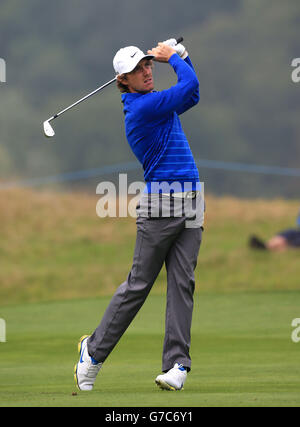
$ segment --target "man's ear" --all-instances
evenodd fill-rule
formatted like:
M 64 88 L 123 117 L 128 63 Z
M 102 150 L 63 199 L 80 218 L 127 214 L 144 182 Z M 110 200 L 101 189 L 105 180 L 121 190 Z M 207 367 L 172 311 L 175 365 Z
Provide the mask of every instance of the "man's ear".
M 121 74 L 117 76 L 117 81 L 122 84 L 124 85 L 128 85 L 127 78 L 128 77 L 124 74 Z

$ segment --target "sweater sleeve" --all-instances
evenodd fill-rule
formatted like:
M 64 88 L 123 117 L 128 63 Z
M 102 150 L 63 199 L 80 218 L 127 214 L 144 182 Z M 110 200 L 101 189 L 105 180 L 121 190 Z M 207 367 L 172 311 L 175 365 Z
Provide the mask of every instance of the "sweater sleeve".
M 173 54 L 169 59 L 169 63 L 174 69 L 177 75 L 177 84 L 166 90 L 158 92 L 152 92 L 140 98 L 139 112 L 148 120 L 154 120 L 162 116 L 170 113 L 179 111 L 184 108 L 187 102 L 192 98 L 194 93 L 198 90 L 199 84 L 197 77 L 192 67 L 185 61 L 180 58 L 177 54 Z
M 185 101 L 176 112 L 179 115 L 183 113 L 195 105 L 199 102 L 200 98 L 199 85 L 195 90 L 190 98 L 185 100 Z M 189 57 L 189 55 L 184 61 L 194 70 L 192 63 Z

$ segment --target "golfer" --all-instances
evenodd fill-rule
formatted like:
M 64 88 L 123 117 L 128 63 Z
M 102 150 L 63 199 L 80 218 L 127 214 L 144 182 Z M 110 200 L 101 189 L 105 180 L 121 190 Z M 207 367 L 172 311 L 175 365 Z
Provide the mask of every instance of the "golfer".
M 117 85 L 122 94 L 124 108 L 126 136 L 133 152 L 143 167 L 146 186 L 137 208 L 137 235 L 132 267 L 125 282 L 121 284 L 112 298 L 99 325 L 90 336 L 86 335 L 81 338 L 78 345 L 80 356 L 79 361 L 75 367 L 75 380 L 79 390 L 91 390 L 101 367 L 143 304 L 164 264 L 167 271 L 167 299 L 165 323 L 165 334 L 162 359 L 162 373 L 156 377 L 155 382 L 160 388 L 170 390 L 181 390 L 191 368 L 191 358 L 189 353 L 191 340 L 191 327 L 195 281 L 194 276 L 203 230 L 203 203 L 198 171 L 190 148 L 178 117 L 199 102 L 199 83 L 185 47 L 181 44 L 176 45 L 176 39 L 170 39 L 144 54 L 138 47 L 130 46 L 119 50 L 114 57 L 113 63 L 117 76 Z M 153 60 L 168 64 L 177 73 L 177 84 L 166 90 L 154 91 L 153 73 Z

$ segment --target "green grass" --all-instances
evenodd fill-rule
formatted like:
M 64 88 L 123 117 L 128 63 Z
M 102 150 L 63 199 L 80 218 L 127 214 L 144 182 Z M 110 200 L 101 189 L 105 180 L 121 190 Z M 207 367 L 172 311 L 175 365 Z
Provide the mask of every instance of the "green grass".
M 3 192 L 0 204 L 0 305 L 22 302 L 32 302 L 111 295 L 127 275 L 131 266 L 135 242 L 136 227 L 134 218 L 109 218 L 101 219 L 96 216 L 96 204 L 99 196 L 87 196 L 80 194 L 40 193 L 29 190 Z M 298 290 L 300 273 L 299 251 L 276 254 L 253 253 L 246 246 L 250 234 L 256 233 L 266 239 L 272 236 L 275 232 L 294 225 L 298 210 L 298 202 L 278 200 L 272 201 L 255 200 L 251 201 L 228 198 L 220 198 L 206 197 L 207 208 L 204 234 L 196 272 L 196 289 L 200 291 L 215 292 L 231 292 L 271 290 Z M 166 274 L 163 269 L 157 280 L 154 292 L 161 295 L 164 291 Z
M 81 335 L 92 332 L 99 322 L 113 292 L 126 277 L 131 266 L 136 230 L 134 218 L 101 219 L 96 216 L 95 209 L 98 197 L 26 190 L 10 190 L 1 192 L 0 205 L 0 317 L 6 320 L 7 327 L 7 343 L 0 343 L 0 406 L 175 406 L 300 406 L 299 344 L 291 341 L 292 319 L 300 317 L 300 274 L 299 251 L 293 250 L 283 253 L 256 253 L 249 250 L 247 243 L 249 235 L 255 233 L 266 238 L 283 229 L 294 225 L 298 209 L 298 201 L 271 200 L 239 200 L 227 197 L 221 198 L 207 197 L 205 232 L 196 270 L 196 296 L 193 322 L 191 355 L 193 364 L 184 391 L 174 393 L 159 391 L 154 383 L 155 376 L 160 373 L 164 325 L 166 272 L 161 272 L 145 305 L 106 362 L 91 393 L 78 392 L 74 397 L 73 367 L 77 359 L 77 342 Z
M 154 383 L 155 376 L 160 372 L 163 335 L 165 300 L 163 296 L 151 295 L 103 367 L 92 392 L 77 392 L 76 397 L 71 394 L 76 390 L 73 380 L 73 366 L 77 360 L 77 341 L 82 334 L 89 333 L 95 328 L 109 301 L 107 297 L 93 299 L 14 305 L 0 308 L 0 315 L 7 322 L 7 343 L 0 343 L 0 406 L 110 406 L 123 407 L 144 406 L 193 407 L 210 406 L 300 406 L 300 377 L 299 354 L 300 345 L 291 341 L 291 320 L 299 315 L 300 293 L 292 292 L 262 292 L 223 294 L 201 294 L 196 296 L 192 333 L 192 368 L 183 392 L 168 392 L 159 390 Z

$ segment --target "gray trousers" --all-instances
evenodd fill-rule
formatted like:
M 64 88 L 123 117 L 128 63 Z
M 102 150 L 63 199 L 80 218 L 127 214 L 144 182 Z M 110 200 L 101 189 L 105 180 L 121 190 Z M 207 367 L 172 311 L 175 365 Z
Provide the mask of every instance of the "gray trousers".
M 167 274 L 167 299 L 165 323 L 165 333 L 162 362 L 162 371 L 168 371 L 177 362 L 183 364 L 189 371 L 191 367 L 191 360 L 189 352 L 191 339 L 191 327 L 193 307 L 193 296 L 195 285 L 194 274 L 202 236 L 202 228 L 185 228 L 186 217 L 153 218 L 138 216 L 137 221 L 137 235 L 132 267 L 126 281 L 120 285 L 110 302 L 99 325 L 88 340 L 88 353 L 99 362 L 104 362 L 130 324 L 145 301 L 160 271 L 165 263 Z

